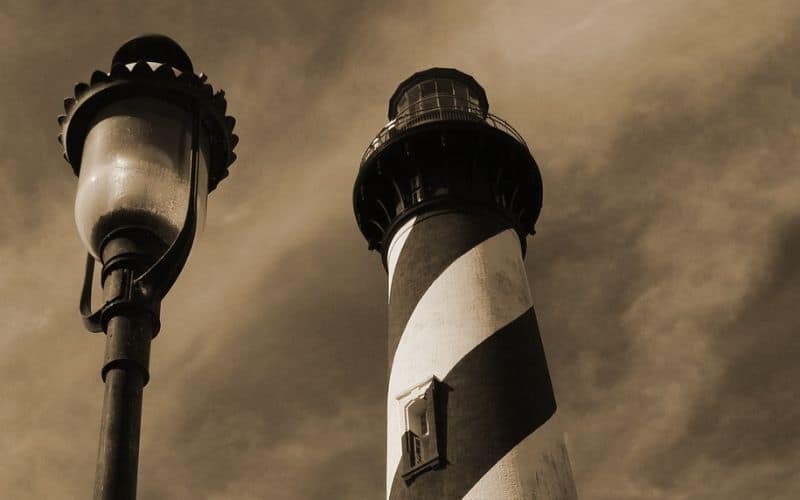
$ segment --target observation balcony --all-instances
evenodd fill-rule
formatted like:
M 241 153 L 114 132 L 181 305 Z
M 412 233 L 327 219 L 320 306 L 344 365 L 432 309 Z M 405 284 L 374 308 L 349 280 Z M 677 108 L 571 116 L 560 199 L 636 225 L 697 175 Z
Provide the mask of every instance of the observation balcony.
M 386 143 L 403 132 L 413 127 L 431 122 L 459 120 L 484 122 L 493 127 L 512 136 L 527 149 L 527 144 L 518 132 L 509 124 L 501 118 L 479 109 L 470 107 L 446 106 L 438 105 L 438 106 L 420 111 L 414 111 L 408 110 L 388 122 L 379 132 L 367 148 L 362 157 L 361 164 L 365 163 L 373 153 Z M 427 100 L 439 100 L 441 95 L 435 95 L 419 101 L 424 105 Z
M 527 144 L 518 132 L 503 119 L 488 112 L 488 101 L 484 90 L 473 78 L 459 71 L 447 68 L 434 68 L 417 73 L 402 83 L 390 100 L 389 109 L 389 121 L 379 132 L 367 148 L 362 157 L 362 164 L 384 144 L 412 127 L 438 121 L 474 121 L 483 122 L 510 135 L 527 148 Z

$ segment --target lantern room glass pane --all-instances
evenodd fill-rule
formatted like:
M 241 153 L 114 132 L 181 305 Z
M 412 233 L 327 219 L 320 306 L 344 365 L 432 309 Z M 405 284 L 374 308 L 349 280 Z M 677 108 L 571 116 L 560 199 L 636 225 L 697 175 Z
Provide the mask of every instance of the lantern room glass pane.
M 427 110 L 434 109 L 439 107 L 438 101 L 436 97 L 435 84 L 434 80 L 423 81 L 420 85 L 422 101 L 421 104 L 421 110 Z
M 433 96 L 429 96 L 421 100 L 420 105 L 420 109 L 423 111 L 434 109 L 438 107 L 438 101 L 435 95 Z
M 441 95 L 453 95 L 453 81 L 446 79 L 437 79 L 436 82 L 437 92 Z
M 407 93 L 408 97 L 409 109 L 412 114 L 420 110 L 420 85 L 413 85 Z
M 454 92 L 457 104 L 458 107 L 466 110 L 468 101 L 468 89 L 466 85 L 460 82 L 454 82 Z
M 397 115 L 401 115 L 405 112 L 406 112 L 409 106 L 408 94 L 403 94 L 401 98 L 399 100 L 397 106 Z
M 455 98 L 451 95 L 439 95 L 439 101 L 440 107 L 444 108 L 451 109 L 455 107 Z
M 471 92 L 468 96 L 468 110 L 473 113 L 483 115 L 483 111 L 481 108 L 479 98 L 473 94 Z
M 75 206 L 75 217 L 81 239 L 91 254 L 98 258 L 103 240 L 114 230 L 124 226 L 133 226 L 150 231 L 166 245 L 171 244 L 184 224 L 189 196 L 192 119 L 190 112 L 166 101 L 143 97 L 116 101 L 100 111 L 90 126 L 84 145 Z M 198 181 L 197 219 L 199 232 L 204 224 L 208 185 L 208 142 L 201 133 Z
M 453 108 L 454 104 L 453 95 L 453 84 L 451 80 L 445 79 L 435 79 L 436 87 L 436 92 L 438 99 L 438 105 L 442 108 Z
M 454 82 L 454 93 L 458 99 L 463 100 L 467 99 L 468 92 L 468 88 L 464 83 L 460 82 Z

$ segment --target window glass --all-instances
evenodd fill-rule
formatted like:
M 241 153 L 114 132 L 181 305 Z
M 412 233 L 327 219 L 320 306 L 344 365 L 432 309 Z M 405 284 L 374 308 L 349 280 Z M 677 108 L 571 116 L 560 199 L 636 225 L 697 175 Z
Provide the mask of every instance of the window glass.
M 454 85 L 455 101 L 457 106 L 462 109 L 466 109 L 468 101 L 468 91 L 466 86 L 459 82 L 455 82 Z
M 439 106 L 437 98 L 435 94 L 434 95 L 430 95 L 422 99 L 419 107 L 423 110 L 429 110 L 437 108 Z
M 419 85 L 415 85 L 408 90 L 407 94 L 408 104 L 410 109 L 412 113 L 419 110 L 420 90 Z
M 422 95 L 423 93 L 423 97 L 428 96 L 435 93 L 435 80 L 427 80 L 420 83 L 421 91 Z
M 441 96 L 440 94 L 439 98 L 440 106 L 444 108 L 452 108 L 456 106 L 455 98 L 451 96 Z
M 403 94 L 403 95 L 400 99 L 397 104 L 397 110 L 398 114 L 402 114 L 403 112 L 407 110 L 409 104 L 408 99 L 408 94 Z
M 435 86 L 435 81 L 433 80 L 423 81 L 420 85 L 421 89 L 421 101 L 420 106 L 421 110 L 427 110 L 434 109 L 438 107 L 438 101 L 436 97 Z
M 427 401 L 422 397 L 411 402 L 407 408 L 407 422 L 408 430 L 415 434 L 417 436 L 422 436 L 427 435 L 428 431 L 426 412 L 427 408 Z
M 453 81 L 445 79 L 436 79 L 437 93 L 442 94 L 453 95 Z
M 410 88 L 409 89 L 406 94 L 410 103 L 413 103 L 419 100 L 420 96 L 420 89 L 419 85 L 415 85 Z
M 454 89 L 455 95 L 457 99 L 466 101 L 467 99 L 468 91 L 467 87 L 463 84 L 459 82 L 454 84 Z
M 480 104 L 479 100 L 475 96 L 471 95 L 469 95 L 468 100 L 468 105 L 470 109 L 470 111 L 477 113 L 481 113 Z

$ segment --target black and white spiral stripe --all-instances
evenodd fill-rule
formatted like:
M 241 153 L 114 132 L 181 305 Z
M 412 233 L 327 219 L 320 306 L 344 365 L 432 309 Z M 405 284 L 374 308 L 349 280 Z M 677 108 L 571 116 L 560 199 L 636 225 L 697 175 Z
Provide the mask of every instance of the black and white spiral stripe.
M 455 211 L 424 214 L 407 222 L 394 234 L 386 256 L 389 279 L 389 381 L 387 397 L 387 497 L 391 499 L 572 499 L 576 497 L 563 438 L 555 423 L 556 405 L 543 351 L 517 234 L 496 217 Z M 405 416 L 396 396 L 433 376 L 440 379 L 446 389 L 445 467 L 422 474 L 408 485 L 399 477 Z

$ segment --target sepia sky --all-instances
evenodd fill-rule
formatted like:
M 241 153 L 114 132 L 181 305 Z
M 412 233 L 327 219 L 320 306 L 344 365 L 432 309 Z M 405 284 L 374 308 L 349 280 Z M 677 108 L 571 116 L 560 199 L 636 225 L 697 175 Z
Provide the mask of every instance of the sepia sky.
M 230 175 L 210 197 L 205 232 L 162 309 L 163 328 L 152 347 L 151 380 L 145 391 L 140 463 L 139 499 L 376 499 L 384 497 L 386 333 L 386 277 L 377 254 L 368 252 L 352 216 L 351 189 L 362 152 L 386 120 L 386 102 L 400 80 L 430 66 L 453 66 L 473 75 L 487 90 L 491 111 L 511 122 L 528 141 L 543 172 L 545 204 L 525 261 L 581 499 L 793 499 L 800 496 L 800 313 L 800 5 L 794 0 L 549 1 L 329 2 L 65 2 L 5 0 L 0 7 L 0 203 L 0 498 L 87 498 L 92 490 L 103 389 L 100 375 L 105 338 L 84 331 L 76 311 L 85 255 L 72 219 L 76 178 L 61 157 L 56 119 L 75 82 L 87 80 L 94 69 L 107 70 L 116 47 L 135 35 L 157 31 L 177 39 L 215 88 L 225 89 L 241 140 Z

